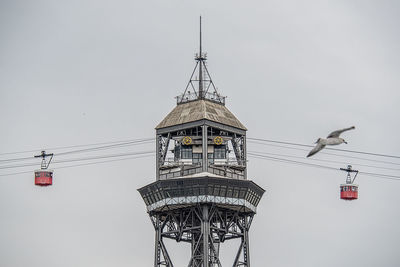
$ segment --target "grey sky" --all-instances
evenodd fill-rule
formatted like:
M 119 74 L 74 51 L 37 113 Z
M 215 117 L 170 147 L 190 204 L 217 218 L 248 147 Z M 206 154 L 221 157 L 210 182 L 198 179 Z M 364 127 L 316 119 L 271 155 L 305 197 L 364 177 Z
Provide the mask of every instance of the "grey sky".
M 350 144 L 340 147 L 353 150 L 399 155 L 400 46 L 398 1 L 87 1 L 4 1 L 0 1 L 0 153 L 82 144 L 151 137 L 155 135 L 154 128 L 175 105 L 174 97 L 183 92 L 194 65 L 193 55 L 198 49 L 198 16 L 203 15 L 204 49 L 208 54 L 208 66 L 214 81 L 222 94 L 227 96 L 227 106 L 249 130 L 247 136 L 310 144 L 334 130 L 355 125 L 356 129 L 343 135 Z M 10 267 L 95 266 L 152 266 L 154 234 L 143 203 L 136 189 L 154 181 L 154 157 L 59 170 L 55 164 L 54 186 L 45 189 L 33 186 L 33 173 L 0 177 L 0 266 Z M 250 237 L 253 266 L 367 266 L 399 266 L 400 182 L 359 175 L 356 181 L 360 186 L 360 199 L 351 203 L 339 200 L 339 184 L 345 182 L 345 173 L 250 158 L 249 177 L 267 190 L 259 206 Z M 308 152 L 250 144 L 248 150 L 303 156 Z M 188 248 L 170 241 L 176 266 L 187 266 Z M 400 171 L 362 167 L 352 162 L 361 171 L 400 175 Z M 398 163 L 393 165 L 353 160 L 365 164 L 400 169 L 398 159 L 379 159 Z M 231 262 L 228 254 L 237 248 L 227 243 L 222 252 L 225 267 Z M 153 150 L 152 143 L 130 148 L 121 148 L 119 152 Z M 346 158 L 317 154 L 314 158 L 347 161 Z M 0 174 L 36 169 L 30 167 L 17 169 L 0 169 Z M 2 155 L 0 159 L 34 155 Z M 104 150 L 93 155 L 110 153 Z M 339 168 L 345 165 L 329 164 Z

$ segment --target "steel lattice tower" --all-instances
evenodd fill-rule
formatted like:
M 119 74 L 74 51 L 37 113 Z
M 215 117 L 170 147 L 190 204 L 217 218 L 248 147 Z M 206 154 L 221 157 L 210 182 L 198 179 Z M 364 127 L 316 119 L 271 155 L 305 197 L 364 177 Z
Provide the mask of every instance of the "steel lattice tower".
M 264 192 L 262 188 L 247 178 L 246 139 L 246 127 L 225 107 L 225 98 L 218 93 L 211 78 L 205 63 L 207 55 L 202 52 L 201 37 L 201 17 L 200 20 L 200 52 L 195 56 L 196 64 L 190 80 L 183 94 L 177 97 L 177 106 L 156 126 L 156 181 L 138 190 L 146 203 L 148 213 L 155 230 L 155 250 L 154 267 L 162 266 L 173 267 L 173 262 L 162 239 L 168 238 L 191 244 L 191 253 L 188 267 L 207 267 L 222 266 L 219 257 L 219 250 L 221 245 L 231 239 L 241 239 L 240 245 L 235 256 L 233 266 L 250 266 L 249 231 L 258 204 Z M 193 76 L 197 73 L 198 77 Z

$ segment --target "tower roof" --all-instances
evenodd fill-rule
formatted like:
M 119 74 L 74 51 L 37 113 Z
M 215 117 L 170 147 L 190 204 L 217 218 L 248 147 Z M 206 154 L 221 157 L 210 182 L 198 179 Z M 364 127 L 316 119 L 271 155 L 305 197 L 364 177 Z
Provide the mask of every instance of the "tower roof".
M 198 100 L 180 104 L 175 107 L 156 127 L 156 129 L 159 129 L 182 124 L 197 121 L 204 119 L 219 123 L 233 127 L 243 130 L 247 130 L 245 126 L 223 105 L 207 100 L 200 99 Z

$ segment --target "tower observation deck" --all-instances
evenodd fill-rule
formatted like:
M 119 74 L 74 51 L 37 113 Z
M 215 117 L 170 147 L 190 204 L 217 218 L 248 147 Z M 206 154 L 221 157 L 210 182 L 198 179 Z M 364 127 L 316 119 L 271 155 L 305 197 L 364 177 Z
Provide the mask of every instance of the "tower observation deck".
M 220 246 L 232 239 L 240 239 L 240 244 L 234 259 L 233 267 L 242 266 L 250 267 L 249 230 L 259 202 L 265 190 L 247 178 L 246 139 L 246 127 L 225 107 L 225 98 L 219 94 L 211 78 L 206 65 L 207 56 L 202 51 L 201 17 L 200 19 L 200 52 L 195 56 L 196 64 L 190 79 L 183 94 L 177 97 L 177 106 L 156 126 L 156 181 L 138 189 L 147 207 L 147 211 L 155 230 L 155 250 L 154 267 L 162 266 L 173 267 L 173 261 L 163 240 L 166 238 L 191 244 L 191 253 L 188 257 L 188 267 L 222 267 L 219 256 Z

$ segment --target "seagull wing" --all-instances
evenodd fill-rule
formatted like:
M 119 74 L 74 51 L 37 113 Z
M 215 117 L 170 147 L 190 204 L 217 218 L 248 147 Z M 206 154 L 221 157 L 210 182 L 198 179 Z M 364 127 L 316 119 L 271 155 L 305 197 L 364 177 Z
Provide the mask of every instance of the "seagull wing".
M 336 138 L 340 136 L 340 134 L 346 131 L 350 130 L 355 129 L 355 126 L 353 126 L 351 127 L 342 129 L 334 131 L 327 136 L 327 138 Z
M 323 145 L 319 143 L 309 152 L 310 153 L 306 156 L 309 157 L 315 154 L 321 150 L 326 146 L 324 145 Z

